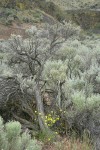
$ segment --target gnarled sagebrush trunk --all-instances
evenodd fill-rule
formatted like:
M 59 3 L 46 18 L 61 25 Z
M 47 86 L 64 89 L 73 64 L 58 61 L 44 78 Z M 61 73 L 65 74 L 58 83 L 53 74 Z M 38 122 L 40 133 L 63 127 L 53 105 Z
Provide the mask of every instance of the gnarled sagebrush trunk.
M 43 104 L 42 100 L 41 93 L 39 86 L 39 85 L 37 82 L 35 85 L 35 91 L 34 89 L 36 101 L 37 105 L 38 115 L 39 125 L 41 130 L 44 131 L 49 130 L 48 126 L 45 124 L 45 117 Z

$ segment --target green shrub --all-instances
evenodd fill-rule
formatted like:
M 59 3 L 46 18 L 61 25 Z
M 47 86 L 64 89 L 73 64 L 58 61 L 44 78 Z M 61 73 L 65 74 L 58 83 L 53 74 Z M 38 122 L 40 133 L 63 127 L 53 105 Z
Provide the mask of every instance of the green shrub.
M 37 139 L 38 139 L 43 142 L 46 143 L 50 142 L 54 142 L 55 141 L 57 137 L 57 133 L 52 131 L 53 132 L 45 132 L 39 131 L 41 132 L 38 132 L 37 136 L 36 134 Z
M 95 95 L 97 94 L 92 94 L 90 97 L 86 98 L 85 94 L 82 92 L 74 92 L 74 94 L 72 96 L 72 100 L 74 105 L 76 109 L 77 110 L 81 111 L 87 108 L 87 110 L 92 110 L 92 109 L 100 106 L 100 95 L 99 94 Z
M 16 19 L 18 19 L 16 10 L 14 9 L 4 8 L 0 8 L 0 13 L 2 14 L 0 18 L 0 22 L 5 25 L 12 25 L 12 22 Z
M 12 121 L 5 124 L 4 126 L 3 121 L 3 120 L 0 116 L 0 150 L 27 150 L 25 149 L 30 150 L 41 150 L 41 147 L 38 143 L 37 145 L 37 141 L 34 139 L 35 140 L 31 139 L 31 138 L 30 134 L 26 131 L 23 133 L 22 134 L 21 125 L 20 123 L 16 121 Z

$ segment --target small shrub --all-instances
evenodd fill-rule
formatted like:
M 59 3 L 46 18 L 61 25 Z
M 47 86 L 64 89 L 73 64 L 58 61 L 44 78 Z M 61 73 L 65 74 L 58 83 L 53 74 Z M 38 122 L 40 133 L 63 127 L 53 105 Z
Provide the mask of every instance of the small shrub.
M 3 121 L 3 120 L 0 116 L 0 150 L 24 150 L 22 149 L 27 150 L 25 149 L 30 150 L 41 150 L 41 147 L 38 143 L 37 145 L 37 141 L 35 139 L 31 139 L 31 138 L 30 134 L 26 131 L 23 133 L 22 134 L 21 125 L 20 123 L 16 121 L 12 121 L 5 124 L 4 126 Z
M 52 132 L 54 131 L 50 132 L 49 131 L 47 132 L 42 132 L 40 131 L 37 135 L 36 137 L 43 142 L 46 143 L 55 141 L 57 135 L 56 132 Z

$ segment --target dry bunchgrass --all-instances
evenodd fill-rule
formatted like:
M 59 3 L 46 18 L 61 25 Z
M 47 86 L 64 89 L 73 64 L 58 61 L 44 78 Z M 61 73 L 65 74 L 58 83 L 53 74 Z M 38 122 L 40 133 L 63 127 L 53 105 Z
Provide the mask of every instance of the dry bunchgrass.
M 56 142 L 52 144 L 52 143 L 45 144 L 42 150 L 93 150 L 93 146 L 92 145 L 89 141 L 90 140 L 85 141 L 81 141 L 78 139 L 73 139 L 75 140 L 64 138 L 62 139 L 61 139 Z
M 81 141 L 78 139 L 75 140 L 67 139 L 66 138 L 64 139 L 60 142 L 55 143 L 55 149 L 53 150 L 92 150 L 93 149 L 91 144 L 86 141 Z

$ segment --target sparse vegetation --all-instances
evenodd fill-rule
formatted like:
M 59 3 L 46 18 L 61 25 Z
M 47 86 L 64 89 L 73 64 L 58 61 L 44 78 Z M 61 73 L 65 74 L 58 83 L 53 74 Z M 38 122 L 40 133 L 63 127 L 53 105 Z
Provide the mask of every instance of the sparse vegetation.
M 87 9 L 94 8 L 99 8 L 100 4 L 100 1 L 98 0 L 83 0 L 85 1 L 79 0 L 69 0 L 71 1 L 67 0 L 54 0 L 56 1 L 50 0 L 46 0 L 48 1 L 52 1 L 57 5 L 60 7 L 61 7 L 66 10 L 77 9 L 81 9 L 79 8 L 85 9 L 83 8 Z
M 13 22 L 24 23 L 37 23 L 42 22 L 42 15 L 43 17 L 42 11 L 38 10 L 39 9 L 29 10 L 25 10 L 21 11 L 21 10 L 18 11 L 14 9 L 8 8 L 1 8 L 0 11 L 1 16 L 0 21 L 2 23 L 5 25 L 12 25 Z

